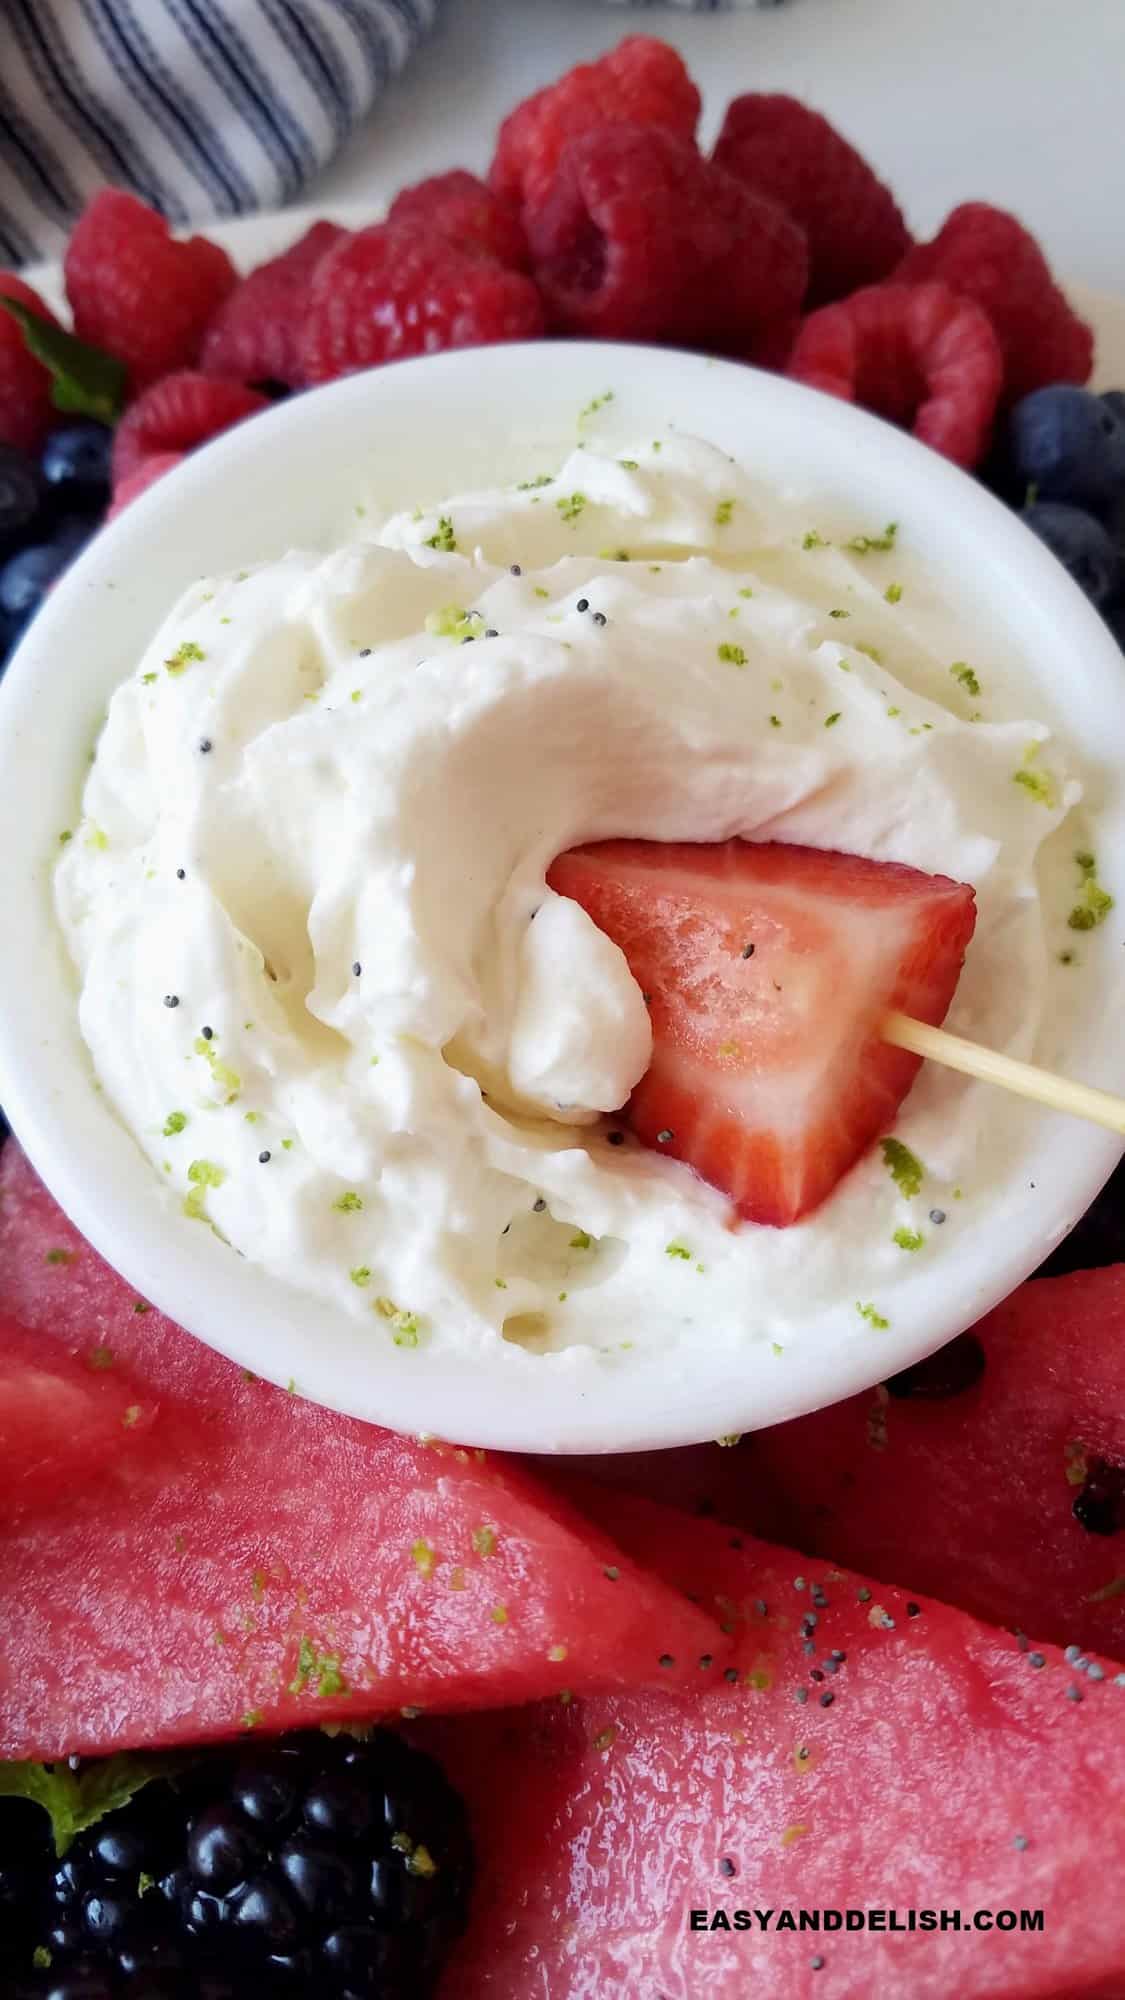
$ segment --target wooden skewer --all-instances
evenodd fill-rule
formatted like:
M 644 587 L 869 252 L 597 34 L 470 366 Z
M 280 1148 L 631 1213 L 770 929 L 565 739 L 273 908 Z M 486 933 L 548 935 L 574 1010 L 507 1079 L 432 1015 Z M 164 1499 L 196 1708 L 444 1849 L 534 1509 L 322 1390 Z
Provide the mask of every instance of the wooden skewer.
M 888 1043 L 978 1079 L 998 1085 L 1046 1107 L 1082 1117 L 1125 1137 L 1125 1100 L 1105 1091 L 1075 1082 L 895 1012 L 890 1013 L 882 1025 L 882 1038 Z

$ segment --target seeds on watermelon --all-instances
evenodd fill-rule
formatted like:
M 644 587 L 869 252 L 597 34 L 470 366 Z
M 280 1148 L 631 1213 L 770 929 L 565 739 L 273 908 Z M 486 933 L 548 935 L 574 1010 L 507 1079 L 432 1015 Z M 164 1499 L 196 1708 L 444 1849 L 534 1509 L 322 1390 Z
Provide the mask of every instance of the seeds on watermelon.
M 620 1576 L 620 1571 L 617 1566 L 613 1565 L 604 1568 L 603 1573 L 606 1578 L 612 1582 L 618 1581 Z
M 669 1670 L 674 1667 L 675 1663 L 674 1656 L 666 1653 L 660 1656 L 658 1662 L 659 1667 L 664 1670 Z
M 733 1685 L 737 1684 L 739 1677 L 737 1668 L 729 1667 L 724 1670 L 724 1680 L 729 1684 Z
M 736 1867 L 733 1859 L 724 1856 L 720 1858 L 719 1867 L 722 1874 L 729 1879 L 734 1877 L 736 1873 Z
M 1041 1652 L 1033 1651 L 1028 1656 L 1029 1665 L 1035 1669 L 1040 1669 L 1044 1667 L 1046 1663 L 1045 1657 Z
M 810 1968 L 815 1971 L 823 1969 L 825 1963 L 824 1956 L 817 1954 L 810 1959 Z
M 803 1686 L 798 1686 L 794 1691 L 796 1700 L 799 1705 L 803 1705 L 807 1704 L 809 1697 L 809 1690 Z
M 1066 1698 L 1071 1701 L 1076 1703 L 1080 1703 L 1084 1697 L 1081 1690 L 1074 1682 L 1068 1686 L 1066 1693 Z
M 831 1690 L 826 1690 L 819 1696 L 819 1705 L 824 1708 L 829 1707 L 835 1699 L 834 1694 Z

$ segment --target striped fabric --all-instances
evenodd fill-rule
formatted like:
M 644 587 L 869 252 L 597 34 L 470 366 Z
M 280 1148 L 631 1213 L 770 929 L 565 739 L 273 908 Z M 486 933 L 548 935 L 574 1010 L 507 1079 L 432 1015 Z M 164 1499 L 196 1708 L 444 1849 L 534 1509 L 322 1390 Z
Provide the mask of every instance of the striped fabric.
M 19 264 L 60 251 L 70 221 L 93 190 L 108 181 L 131 187 L 178 224 L 283 205 L 330 159 L 431 26 L 439 0 L 0 0 L 0 264 Z
M 61 251 L 69 223 L 95 188 L 109 181 L 132 188 L 178 225 L 288 204 L 330 159 L 430 28 L 438 7 L 458 0 L 0 0 L 0 266 L 29 262 Z M 782 0 L 671 0 L 694 10 L 780 4 Z M 616 0 L 621 6 L 651 6 L 654 0 Z

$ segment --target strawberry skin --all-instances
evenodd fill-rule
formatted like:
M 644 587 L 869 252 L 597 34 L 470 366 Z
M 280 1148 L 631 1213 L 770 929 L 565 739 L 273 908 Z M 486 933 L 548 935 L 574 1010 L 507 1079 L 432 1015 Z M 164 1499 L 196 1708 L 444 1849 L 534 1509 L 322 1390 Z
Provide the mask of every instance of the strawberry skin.
M 878 1025 L 892 1008 L 938 1026 L 950 1005 L 975 923 L 975 893 L 966 885 L 901 866 L 803 847 L 736 840 L 710 846 L 621 840 L 593 844 L 558 857 L 547 875 L 551 888 L 576 900 L 621 949 L 649 1002 L 654 1042 L 652 1063 L 628 1103 L 628 1120 L 642 1142 L 683 1161 L 730 1198 L 740 1217 L 785 1227 L 819 1206 L 870 1144 L 889 1128 L 920 1067 L 918 1058 L 882 1043 Z

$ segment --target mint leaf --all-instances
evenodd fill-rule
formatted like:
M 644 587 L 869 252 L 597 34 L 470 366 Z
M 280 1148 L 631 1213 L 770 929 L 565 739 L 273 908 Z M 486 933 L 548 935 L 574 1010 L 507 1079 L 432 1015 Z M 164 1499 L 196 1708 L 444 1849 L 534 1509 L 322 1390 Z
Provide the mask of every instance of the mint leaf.
M 0 1762 L 0 1796 L 25 1797 L 43 1806 L 50 1816 L 57 1856 L 62 1859 L 77 1834 L 98 1822 L 107 1814 L 124 1805 L 151 1780 L 176 1774 L 191 1758 L 181 1753 L 140 1752 L 124 1753 L 91 1762 L 75 1773 L 65 1760 L 51 1764 Z
M 27 308 L 24 304 L 0 293 L 0 307 L 20 324 L 28 351 L 46 367 L 52 378 L 52 401 L 58 410 L 96 419 L 108 425 L 115 423 L 122 409 L 127 376 L 126 364 L 106 352 L 86 343 Z

